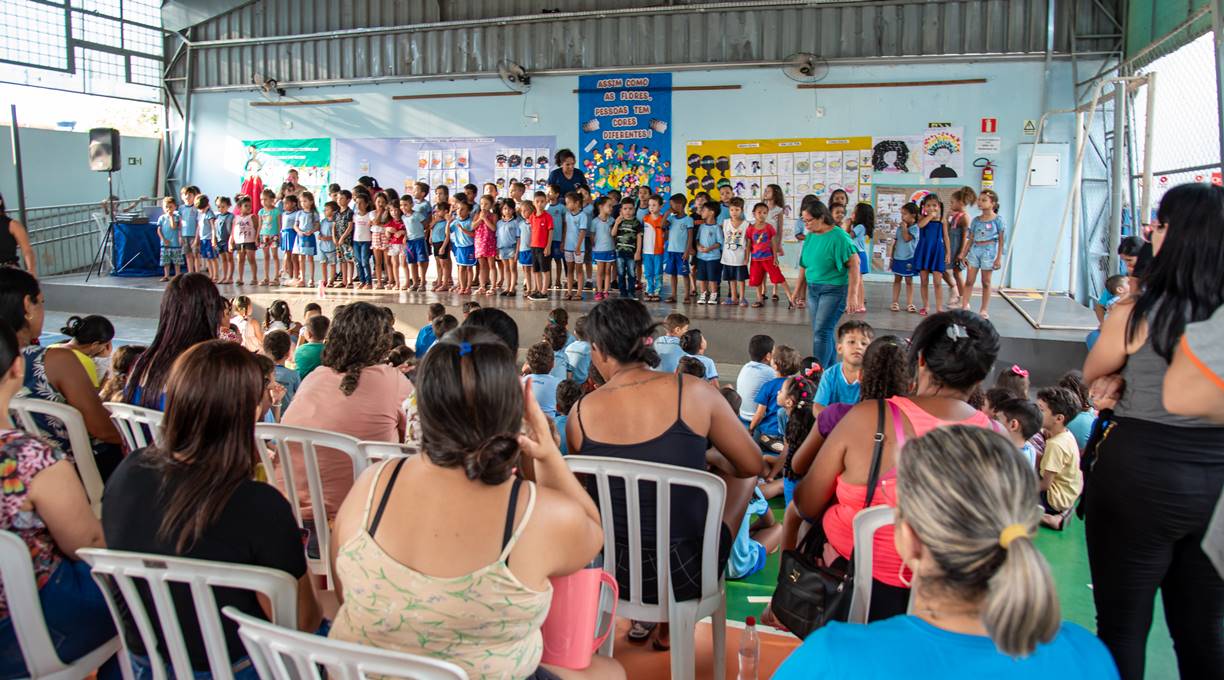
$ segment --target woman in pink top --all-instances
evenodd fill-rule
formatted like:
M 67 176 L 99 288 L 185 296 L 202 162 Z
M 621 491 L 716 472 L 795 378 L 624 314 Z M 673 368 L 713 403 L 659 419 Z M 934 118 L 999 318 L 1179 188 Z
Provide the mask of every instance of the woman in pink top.
M 906 440 L 940 427 L 959 424 L 994 428 L 993 420 L 967 403 L 970 395 L 990 371 L 999 351 L 999 337 L 992 325 L 975 314 L 958 310 L 931 315 L 916 328 L 910 344 L 910 359 L 917 384 L 911 397 L 896 396 L 886 400 L 883 447 L 879 481 L 871 504 L 896 506 L 896 455 Z M 853 518 L 863 507 L 878 424 L 878 407 L 875 399 L 855 405 L 830 434 L 806 475 L 796 488 L 792 511 L 788 513 L 787 522 L 820 521 L 828 540 L 826 558 L 849 559 L 853 548 Z M 894 545 L 891 526 L 876 532 L 874 547 L 873 589 L 869 621 L 905 613 L 909 596 L 908 579 Z M 786 532 L 789 537 L 797 534 L 793 526 Z
M 403 442 L 406 422 L 403 404 L 413 391 L 412 385 L 399 370 L 383 362 L 391 348 L 393 331 L 390 317 L 382 308 L 365 302 L 354 302 L 339 308 L 331 325 L 321 357 L 321 365 L 304 379 L 282 420 L 284 424 L 336 432 L 362 440 Z M 320 449 L 318 459 L 327 515 L 333 517 L 353 484 L 352 462 L 348 455 L 334 450 Z M 295 480 L 304 515 L 313 517 L 303 462 L 300 456 L 293 456 Z

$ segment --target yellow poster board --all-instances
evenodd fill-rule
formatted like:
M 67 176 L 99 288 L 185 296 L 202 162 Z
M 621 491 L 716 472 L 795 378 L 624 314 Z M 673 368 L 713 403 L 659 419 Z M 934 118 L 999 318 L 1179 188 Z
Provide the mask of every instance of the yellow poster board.
M 780 188 L 786 201 L 788 219 L 795 216 L 791 213 L 805 194 L 814 194 L 825 201 L 836 188 L 846 190 L 851 204 L 872 199 L 872 137 L 857 137 L 690 141 L 686 145 L 686 188 L 690 201 L 698 192 L 707 191 L 714 195 L 722 185 L 730 186 L 734 195 L 742 198 L 749 204 L 761 200 L 768 185 L 775 184 Z

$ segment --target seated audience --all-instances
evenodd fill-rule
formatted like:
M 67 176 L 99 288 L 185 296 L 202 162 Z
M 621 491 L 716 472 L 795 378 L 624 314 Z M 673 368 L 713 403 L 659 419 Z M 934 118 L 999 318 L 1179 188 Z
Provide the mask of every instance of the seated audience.
M 677 365 L 676 373 L 681 374 L 690 375 L 702 380 L 706 380 L 706 368 L 696 357 L 690 356 L 683 356 L 679 361 Z
M 3 501 L 0 505 L 0 529 L 14 533 L 28 545 L 47 629 L 57 655 L 64 662 L 73 662 L 111 639 L 116 633 L 104 598 L 90 574 L 89 566 L 76 558 L 78 548 L 104 547 L 102 529 L 91 508 L 73 462 L 44 441 L 16 428 L 8 411 L 12 399 L 23 386 L 25 368 L 16 333 L 6 321 L 0 320 L 0 468 L 5 469 Z M 0 678 L 29 677 L 29 673 L 19 645 L 4 591 L 0 586 Z M 113 660 L 105 665 L 99 678 L 119 678 L 119 667 Z
M 582 315 L 576 320 L 573 334 L 575 339 L 567 344 L 565 348 L 565 354 L 571 373 L 571 377 L 581 385 L 586 385 L 589 376 L 590 362 L 590 344 L 587 340 L 585 332 L 586 316 Z
M 234 343 L 220 340 L 199 343 L 186 350 L 173 364 L 164 382 L 165 408 L 163 443 L 129 453 L 108 483 L 103 503 L 103 527 L 108 548 L 266 567 L 281 570 L 298 580 L 298 629 L 314 631 L 321 619 L 309 583 L 301 536 L 289 503 L 274 487 L 254 480 L 259 457 L 253 432 L 257 416 L 265 406 L 270 385 L 264 380 L 257 357 Z M 185 590 L 172 591 L 193 669 L 207 673 L 209 664 L 190 596 Z M 237 626 L 222 616 L 225 638 L 235 678 L 242 680 L 258 678 L 237 635 Z M 267 618 L 257 595 L 238 589 L 214 590 L 218 609 L 231 605 L 249 615 Z M 138 679 L 154 677 L 150 661 L 131 616 L 124 616 L 125 636 Z M 153 611 L 152 601 L 145 596 L 145 607 Z M 167 660 L 164 643 L 159 653 Z
M 198 343 L 216 338 L 225 304 L 214 283 L 204 274 L 194 273 L 174 277 L 167 286 L 161 301 L 157 330 L 152 342 L 133 367 L 125 392 L 124 402 L 162 411 L 165 399 L 164 385 L 173 362 L 188 349 Z M 243 344 L 252 351 L 258 351 L 262 346 L 262 331 L 255 347 Z M 241 297 L 238 312 L 242 313 Z
M 912 396 L 896 396 L 885 399 L 884 422 L 879 423 L 879 400 L 862 401 L 850 410 L 830 433 L 808 471 L 795 490 L 793 515 L 788 513 L 784 550 L 796 546 L 799 522 L 820 523 L 830 547 L 845 561 L 851 557 L 853 546 L 853 517 L 864 507 L 876 436 L 884 439 L 878 478 L 871 505 L 895 505 L 897 455 L 906 440 L 921 436 L 934 429 L 959 424 L 990 428 L 999 425 L 966 402 L 969 396 L 990 371 L 999 350 L 999 338 L 993 326 L 976 314 L 959 310 L 935 314 L 924 319 L 914 331 L 908 357 L 917 382 Z M 891 526 L 877 531 L 874 543 L 874 580 L 869 620 L 878 620 L 905 612 L 909 597 L 908 576 L 895 549 Z
M 44 299 L 37 279 L 26 271 L 4 266 L 0 270 L 0 320 L 6 322 L 16 335 L 23 359 L 24 373 L 21 397 L 68 404 L 80 412 L 93 442 L 94 454 L 104 479 L 121 459 L 120 436 L 98 396 L 97 389 L 72 350 L 61 348 L 49 348 L 36 344 L 42 332 L 45 312 Z M 72 451 L 66 426 L 58 419 L 35 415 L 35 420 L 42 435 L 61 451 L 71 456 Z
M 285 364 L 289 354 L 291 340 L 287 332 L 278 330 L 269 332 L 264 336 L 263 353 L 275 363 L 274 377 L 277 383 L 281 385 L 285 392 L 283 407 L 287 410 L 300 385 L 301 379 L 296 371 L 288 368 Z
M 81 363 L 95 388 L 98 389 L 107 376 L 112 352 L 112 343 L 115 333 L 114 325 L 105 317 L 98 315 L 91 315 L 84 317 L 70 316 L 60 331 L 70 338 L 67 342 L 51 346 L 69 348 Z
M 1089 680 L 1115 680 L 1119 675 L 1104 645 L 1080 626 L 1060 620 L 1060 609 L 1048 563 L 1034 544 L 1040 512 L 1033 500 L 1037 495 L 1034 475 L 1006 439 L 977 427 L 953 426 L 910 440 L 897 460 L 895 550 L 912 574 L 914 612 L 864 626 L 834 622 L 814 632 L 776 671 L 775 680 L 811 678 L 1022 679 L 1062 677 Z
M 688 330 L 690 323 L 689 318 L 683 314 L 673 313 L 667 316 L 663 325 L 666 333 L 654 340 L 654 348 L 659 358 L 659 363 L 655 370 L 667 373 L 674 373 L 679 360 L 685 354 L 680 345 L 680 339 Z
M 741 405 L 737 412 L 745 427 L 749 424 L 757 410 L 756 397 L 763 385 L 777 376 L 772 364 L 772 354 L 775 344 L 773 339 L 767 335 L 755 335 L 750 339 L 748 349 L 749 361 L 741 367 L 736 380 L 736 391 L 740 398 Z
M 601 550 L 603 537 L 598 509 L 565 464 L 551 436 L 549 422 L 519 382 L 513 354 L 495 335 L 477 328 L 464 328 L 434 345 L 421 364 L 420 420 L 423 431 L 422 455 L 386 461 L 362 474 L 337 515 L 332 556 L 341 606 L 329 636 L 336 639 L 438 658 L 460 665 L 471 678 L 624 678 L 623 670 L 616 661 L 595 655 L 587 669 L 579 671 L 540 665 L 543 645 L 540 627 L 549 609 L 552 592 L 550 577 L 567 575 L 585 567 Z M 454 523 L 453 500 L 461 497 L 468 516 L 494 518 L 499 521 Z M 513 474 L 525 458 L 532 461 L 538 483 L 524 482 Z
M 551 346 L 548 342 L 542 341 L 533 345 L 527 350 L 526 361 L 524 369 L 534 397 L 544 414 L 551 419 L 556 419 L 556 391 L 561 379 L 552 374 L 555 357 Z
M 581 384 L 571 378 L 558 383 L 556 394 L 556 411 L 558 415 L 555 420 L 555 425 L 559 440 L 559 447 L 563 455 L 568 455 L 566 428 L 569 414 L 573 406 L 581 397 L 583 393 Z
M 1080 411 L 1080 404 L 1075 394 L 1064 388 L 1043 388 L 1037 392 L 1037 403 L 1043 417 L 1042 426 L 1046 434 L 1045 449 L 1040 458 L 1041 481 L 1039 485 L 1041 501 L 1045 511 L 1042 521 L 1044 526 L 1060 530 L 1083 489 L 1083 477 L 1080 468 L 1080 451 L 1073 435 L 1066 426 Z
M 783 426 L 778 416 L 779 410 L 778 395 L 786 379 L 798 374 L 801 368 L 799 355 L 795 349 L 785 345 L 778 345 L 771 351 L 772 363 L 775 374 L 773 378 L 765 382 L 753 398 L 756 405 L 755 413 L 749 425 L 749 430 L 753 435 L 762 452 L 771 457 L 766 461 L 772 464 L 774 456 L 780 455 L 784 448 L 782 438 Z
M 1037 453 L 1029 440 L 1041 429 L 1043 420 L 1042 414 L 1038 406 L 1032 401 L 1025 399 L 1011 398 L 998 403 L 989 414 L 1002 425 L 1008 437 L 1036 471 L 1037 465 Z
M 463 327 L 473 326 L 487 329 L 503 341 L 516 357 L 519 349 L 519 334 L 517 322 L 508 314 L 502 310 L 494 308 L 482 308 L 473 312 L 464 319 Z M 417 355 L 418 360 L 422 358 L 419 351 Z
M 321 364 L 301 384 L 291 406 L 284 411 L 282 424 L 330 431 L 363 440 L 404 442 L 406 419 L 403 404 L 413 391 L 412 385 L 399 370 L 384 363 L 391 346 L 392 329 L 389 315 L 377 306 L 364 302 L 346 304 L 337 311 L 321 356 Z M 320 449 L 317 454 L 327 516 L 332 518 L 354 482 L 351 457 L 339 451 Z M 301 456 L 291 453 L 295 481 L 304 518 L 314 519 L 314 509 L 309 496 L 305 467 Z M 316 535 L 311 531 L 312 543 Z
M 1096 411 L 1093 409 L 1088 387 L 1083 380 L 1082 372 L 1078 370 L 1071 370 L 1064 374 L 1060 379 L 1057 386 L 1071 391 L 1075 397 L 1079 410 L 1075 416 L 1066 425 L 1067 429 L 1072 433 L 1081 452 L 1086 448 L 1096 416 Z
M 762 467 L 760 453 L 721 393 L 712 384 L 687 376 L 652 371 L 649 367 L 659 361 L 651 342 L 657 328 L 644 304 L 631 299 L 611 299 L 598 303 L 588 316 L 586 331 L 592 346 L 592 365 L 608 383 L 580 399 L 567 424 L 567 440 L 572 455 L 590 455 L 622 458 L 707 470 L 707 449 L 712 446 L 718 454 L 714 470 L 727 484 L 717 563 L 723 570 L 736 532 L 744 517 Z M 701 595 L 700 570 L 681 567 L 699 562 L 706 507 L 705 495 L 693 489 L 677 489 L 673 492 L 671 527 L 672 592 L 678 602 Z M 642 591 L 645 602 L 657 602 L 655 535 L 655 493 L 648 487 L 641 492 L 643 563 Z M 614 485 L 613 496 L 615 534 L 617 543 L 615 572 L 623 590 L 628 588 L 628 544 L 624 492 Z M 665 649 L 670 645 L 666 626 L 635 622 L 629 636 L 641 642 L 654 635 L 656 648 Z M 626 419 L 605 417 L 607 413 L 633 414 L 628 428 Z
M 417 356 L 422 357 L 429 348 L 437 339 L 432 325 L 434 320 L 446 314 L 445 306 L 439 303 L 431 303 L 428 308 L 427 317 L 427 322 L 419 331 L 416 339 L 415 350 Z
M 549 324 L 545 329 L 542 339 L 551 347 L 554 356 L 553 367 L 550 373 L 560 381 L 569 378 L 570 369 L 565 350 L 567 335 L 566 328 L 557 324 Z
M 323 348 L 330 325 L 330 319 L 320 314 L 306 317 L 300 341 L 294 353 L 294 364 L 300 378 L 304 379 L 320 364 Z
M 685 355 L 699 361 L 705 367 L 704 378 L 717 385 L 719 376 L 716 365 L 712 359 L 706 356 L 707 342 L 700 329 L 690 329 L 681 337 L 681 348 Z
M 111 359 L 109 376 L 100 388 L 99 397 L 102 402 L 123 401 L 123 393 L 131 370 L 143 352 L 147 350 L 147 346 L 141 345 L 125 345 L 115 349 Z
M 860 377 L 862 371 L 864 354 L 874 337 L 874 329 L 864 321 L 850 320 L 838 326 L 836 350 L 840 361 L 830 367 L 825 367 L 815 399 L 818 411 L 838 403 L 854 405 L 859 402 L 861 389 Z

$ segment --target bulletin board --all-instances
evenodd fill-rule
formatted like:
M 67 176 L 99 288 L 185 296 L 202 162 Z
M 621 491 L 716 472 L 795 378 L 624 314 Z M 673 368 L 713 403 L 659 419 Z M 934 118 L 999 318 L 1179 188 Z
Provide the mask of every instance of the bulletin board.
M 614 189 L 630 195 L 638 186 L 647 186 L 657 193 L 669 192 L 672 178 L 671 147 L 672 73 L 634 73 L 580 76 L 578 93 L 579 137 L 579 164 L 595 193 L 604 194 Z
M 512 181 L 522 181 L 530 193 L 545 184 L 552 169 L 553 153 L 556 147 L 556 136 L 507 136 L 503 137 L 395 138 L 337 139 L 334 144 L 335 174 L 341 186 L 352 186 L 360 176 L 373 176 L 385 187 L 407 190 L 419 180 L 433 187 L 445 184 L 453 192 L 470 183 L 478 185 L 493 181 L 504 193 Z
M 940 197 L 946 207 L 949 203 L 952 195 L 961 186 L 887 185 L 874 185 L 875 228 L 869 255 L 871 273 L 884 273 L 890 270 L 889 252 L 901 222 L 901 207 L 909 202 L 920 203 L 927 194 L 934 193 Z
M 690 199 L 700 191 L 715 192 L 725 185 L 731 186 L 734 195 L 750 203 L 761 200 L 766 186 L 773 184 L 780 186 L 787 205 L 786 219 L 798 217 L 793 213 L 804 195 L 813 194 L 824 200 L 837 188 L 845 189 L 853 202 L 871 200 L 873 176 L 871 161 L 872 137 L 780 139 L 692 141 L 686 144 L 686 190 Z

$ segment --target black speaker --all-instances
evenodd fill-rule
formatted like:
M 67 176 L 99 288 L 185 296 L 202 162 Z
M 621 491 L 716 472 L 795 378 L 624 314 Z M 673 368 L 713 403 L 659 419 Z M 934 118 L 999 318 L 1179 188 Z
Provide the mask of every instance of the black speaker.
M 89 131 L 89 142 L 88 155 L 90 170 L 102 172 L 120 171 L 121 167 L 120 158 L 120 134 L 118 130 L 111 128 L 94 128 Z

